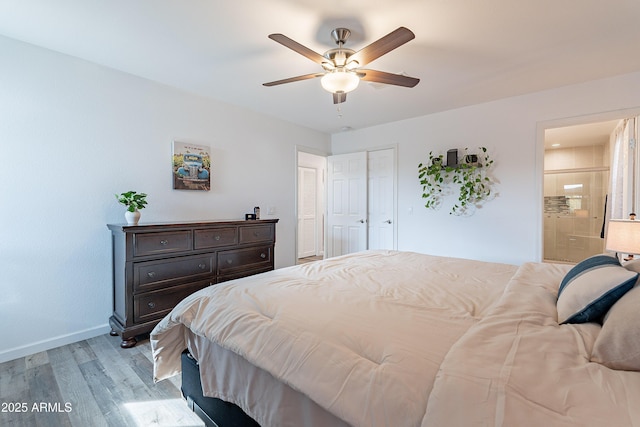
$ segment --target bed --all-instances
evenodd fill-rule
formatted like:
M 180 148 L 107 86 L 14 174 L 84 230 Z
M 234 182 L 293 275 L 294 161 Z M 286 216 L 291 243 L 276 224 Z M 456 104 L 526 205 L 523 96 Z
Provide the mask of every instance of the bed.
M 204 396 L 240 409 L 237 425 L 247 425 L 249 418 L 262 426 L 576 426 L 640 426 L 640 373 L 635 367 L 640 359 L 639 336 L 629 321 L 640 301 L 635 283 L 639 274 L 603 258 L 577 266 L 531 263 L 518 266 L 394 251 L 367 251 L 265 273 L 212 286 L 187 297 L 157 325 L 151 335 L 155 381 L 179 374 L 190 359 Z M 586 316 L 586 321 L 575 323 L 577 316 Z M 599 283 L 603 280 L 609 284 L 604 291 Z

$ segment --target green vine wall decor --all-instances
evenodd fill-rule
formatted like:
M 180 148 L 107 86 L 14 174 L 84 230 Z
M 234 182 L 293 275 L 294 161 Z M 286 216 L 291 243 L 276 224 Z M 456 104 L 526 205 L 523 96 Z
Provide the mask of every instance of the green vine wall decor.
M 488 174 L 493 162 L 488 153 L 486 147 L 479 147 L 481 154 L 468 154 L 468 148 L 463 149 L 462 161 L 455 166 L 443 165 L 444 155 L 436 155 L 430 151 L 427 164 L 418 164 L 418 177 L 422 186 L 422 197 L 425 201 L 425 208 L 430 209 L 436 209 L 441 207 L 444 197 L 456 193 L 457 199 L 449 213 L 455 215 L 469 215 L 486 201 L 493 197 L 492 188 L 494 183 Z

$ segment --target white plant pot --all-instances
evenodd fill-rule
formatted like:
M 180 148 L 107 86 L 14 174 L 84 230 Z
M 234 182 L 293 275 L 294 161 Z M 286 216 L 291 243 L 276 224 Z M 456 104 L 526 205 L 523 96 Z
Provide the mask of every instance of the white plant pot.
M 138 210 L 131 212 L 127 210 L 126 212 L 125 210 L 125 217 L 127 224 L 135 225 L 138 224 L 141 214 Z

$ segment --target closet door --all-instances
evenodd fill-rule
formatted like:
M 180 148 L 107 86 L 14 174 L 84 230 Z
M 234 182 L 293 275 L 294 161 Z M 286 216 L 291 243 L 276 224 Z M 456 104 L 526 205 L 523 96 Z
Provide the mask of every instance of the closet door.
M 327 256 L 332 257 L 355 252 L 367 249 L 367 152 L 360 152 L 348 154 L 329 156 L 328 161 L 327 244 Z
M 385 249 L 392 250 L 396 248 L 395 238 L 396 234 L 395 168 L 395 148 L 380 150 L 368 152 L 368 249 Z

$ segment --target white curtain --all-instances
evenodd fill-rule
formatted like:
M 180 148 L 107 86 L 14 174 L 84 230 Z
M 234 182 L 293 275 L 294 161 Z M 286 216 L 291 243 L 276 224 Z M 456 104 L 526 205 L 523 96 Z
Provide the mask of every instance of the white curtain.
M 622 219 L 628 219 L 631 212 L 636 213 L 636 203 L 638 192 L 636 165 L 638 164 L 637 160 L 636 139 L 638 118 L 623 119 L 614 131 L 611 137 L 612 157 L 610 188 L 607 206 L 607 218 Z

